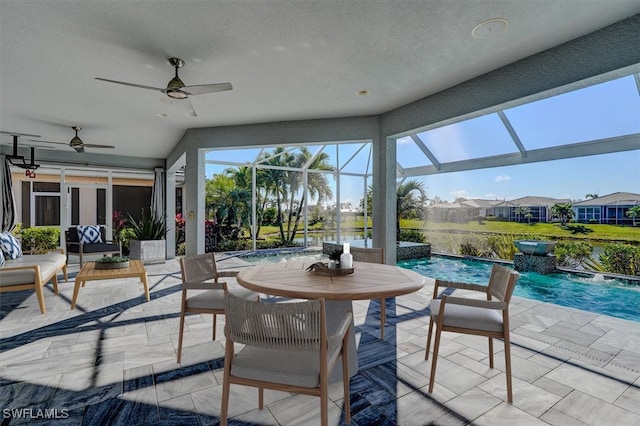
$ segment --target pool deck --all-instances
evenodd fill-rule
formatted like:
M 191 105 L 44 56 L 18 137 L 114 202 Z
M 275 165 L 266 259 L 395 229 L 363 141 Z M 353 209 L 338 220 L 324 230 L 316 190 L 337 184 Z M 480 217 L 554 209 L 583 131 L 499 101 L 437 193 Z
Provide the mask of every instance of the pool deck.
M 640 323 L 633 322 L 516 297 L 510 306 L 513 373 L 513 405 L 507 404 L 502 343 L 497 341 L 496 369 L 488 368 L 486 338 L 443 333 L 434 394 L 427 393 L 430 364 L 423 359 L 433 281 L 429 280 L 422 291 L 388 300 L 385 340 L 379 341 L 379 301 L 362 301 L 354 304 L 360 371 L 351 381 L 352 425 L 468 425 L 640 425 Z M 0 408 L 21 410 L 12 413 L 37 415 L 37 410 L 55 410 L 61 420 L 21 420 L 14 417 L 8 424 L 213 425 L 219 421 L 224 345 L 222 316 L 218 320 L 218 340 L 211 341 L 211 315 L 190 315 L 187 319 L 182 365 L 176 363 L 180 301 L 180 267 L 175 259 L 162 264 L 146 265 L 152 301 L 146 302 L 139 279 L 128 279 L 88 282 L 75 310 L 70 310 L 74 278 L 80 267 L 69 264 L 70 282 L 60 282 L 60 296 L 56 296 L 49 284 L 45 291 L 47 313 L 41 316 L 34 291 L 6 293 L 1 295 L 0 338 Z M 272 391 L 265 391 L 265 410 L 257 410 L 257 390 L 232 385 L 230 411 L 235 424 L 284 425 L 318 425 L 320 404 L 317 398 Z M 330 387 L 330 424 L 344 424 L 341 383 Z M 248 267 L 241 259 L 219 256 L 221 270 Z

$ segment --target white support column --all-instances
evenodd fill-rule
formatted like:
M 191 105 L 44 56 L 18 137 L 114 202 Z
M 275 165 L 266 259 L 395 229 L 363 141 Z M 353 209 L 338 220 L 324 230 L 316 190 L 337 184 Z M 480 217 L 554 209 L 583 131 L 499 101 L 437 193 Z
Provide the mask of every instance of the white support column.
M 204 183 L 205 179 L 204 156 L 204 151 L 195 149 L 190 149 L 186 153 L 185 183 L 187 195 L 185 204 L 186 220 L 185 225 L 186 251 L 186 255 L 194 255 L 204 253 L 205 245 L 205 218 L 204 214 L 205 206 L 205 188 Z
M 176 191 L 175 178 L 176 169 L 168 169 L 165 174 L 165 198 L 166 220 L 169 231 L 166 236 L 166 259 L 171 259 L 175 258 L 176 246 L 176 241 L 175 237 L 176 233 L 175 219 L 176 205 L 176 199 L 175 195 Z
M 385 263 L 390 264 L 396 264 L 396 186 L 396 139 L 387 139 L 380 136 L 373 143 L 373 185 L 375 189 L 373 199 L 373 242 L 376 247 L 383 247 L 385 251 Z

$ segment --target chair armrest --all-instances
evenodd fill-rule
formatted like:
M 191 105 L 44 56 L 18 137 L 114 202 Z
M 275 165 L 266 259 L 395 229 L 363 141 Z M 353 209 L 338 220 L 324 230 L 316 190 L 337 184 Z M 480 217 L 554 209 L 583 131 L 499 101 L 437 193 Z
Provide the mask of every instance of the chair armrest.
M 34 272 L 39 273 L 39 269 L 40 269 L 39 265 L 29 265 L 13 266 L 9 266 L 6 264 L 0 268 L 0 272 L 15 271 L 34 269 Z
M 442 305 L 449 304 L 463 305 L 488 309 L 498 310 L 502 310 L 507 308 L 507 303 L 503 301 L 493 300 L 486 300 L 466 298 L 455 297 L 449 296 L 443 296 L 442 301 Z
M 488 291 L 488 287 L 483 285 L 467 283 L 448 281 L 441 280 L 437 279 L 435 284 L 436 288 L 443 287 L 459 289 L 475 291 L 479 291 L 485 293 Z
M 81 243 L 80 242 L 68 241 L 66 243 L 67 246 L 81 246 Z
M 227 286 L 226 282 L 182 282 L 182 290 L 222 290 L 227 291 Z
M 218 271 L 217 276 L 217 278 L 226 277 L 234 277 L 238 275 L 239 271 L 232 271 L 226 270 L 224 271 Z

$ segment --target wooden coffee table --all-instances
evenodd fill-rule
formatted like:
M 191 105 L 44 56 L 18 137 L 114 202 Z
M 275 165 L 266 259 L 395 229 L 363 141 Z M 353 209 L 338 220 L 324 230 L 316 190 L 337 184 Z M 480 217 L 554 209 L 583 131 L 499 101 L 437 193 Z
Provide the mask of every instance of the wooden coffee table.
M 74 291 L 72 300 L 71 309 L 75 309 L 76 303 L 80 288 L 84 286 L 87 281 L 96 280 L 101 280 L 125 278 L 139 278 L 143 284 L 147 301 L 150 301 L 147 276 L 144 266 L 141 260 L 130 260 L 130 266 L 126 268 L 112 269 L 95 269 L 95 262 L 85 262 L 75 280 Z

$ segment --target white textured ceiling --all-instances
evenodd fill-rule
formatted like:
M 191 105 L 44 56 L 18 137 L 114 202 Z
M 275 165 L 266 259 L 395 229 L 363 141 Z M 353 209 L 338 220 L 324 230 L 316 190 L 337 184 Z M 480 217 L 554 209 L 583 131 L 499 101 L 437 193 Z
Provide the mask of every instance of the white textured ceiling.
M 336 1 L 326 0 L 290 1 L 276 0 L 198 1 L 126 0 L 98 1 L 0 0 L 0 130 L 42 135 L 42 140 L 68 142 L 73 135 L 72 124 L 84 127 L 80 135 L 85 143 L 115 145 L 115 150 L 87 149 L 87 152 L 151 158 L 165 158 L 188 128 L 290 120 L 378 114 L 396 108 L 523 58 L 594 31 L 640 12 L 638 0 L 546 0 Z M 232 82 L 233 91 L 191 97 L 199 117 L 186 117 L 182 107 L 160 93 L 96 81 L 94 76 L 164 88 L 174 74 L 166 59 L 177 56 L 186 62 L 179 75 L 187 85 Z M 470 33 L 477 24 L 491 18 L 505 18 L 510 23 L 505 33 L 489 39 L 475 39 Z M 60 145 L 49 146 L 77 155 L 71 148 Z M 9 135 L 0 135 L 3 145 L 11 141 Z M 355 96 L 359 90 L 369 90 L 369 96 Z M 157 118 L 156 113 L 168 113 L 168 118 Z

